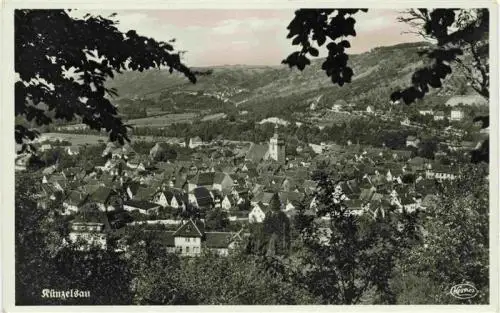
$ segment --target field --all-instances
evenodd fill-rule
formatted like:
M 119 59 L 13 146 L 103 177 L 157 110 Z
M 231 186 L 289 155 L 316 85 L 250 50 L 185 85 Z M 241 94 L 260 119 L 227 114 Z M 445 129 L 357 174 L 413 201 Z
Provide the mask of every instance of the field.
M 142 127 L 146 126 L 151 127 L 162 127 L 170 125 L 176 123 L 192 123 L 197 114 L 193 113 L 181 113 L 177 114 L 169 114 L 158 116 L 135 119 L 127 121 L 128 125 Z
M 222 119 L 227 117 L 228 116 L 224 113 L 217 113 L 215 114 L 207 115 L 202 118 L 201 121 L 217 120 Z
M 92 145 L 102 143 L 107 143 L 109 138 L 105 135 L 94 135 L 78 134 L 56 133 L 43 133 L 39 139 L 39 141 L 46 141 L 44 140 L 54 141 L 58 139 L 68 141 L 72 143 L 72 145 L 77 146 Z M 151 136 L 133 136 L 130 138 L 132 142 L 137 141 L 157 141 L 159 137 Z

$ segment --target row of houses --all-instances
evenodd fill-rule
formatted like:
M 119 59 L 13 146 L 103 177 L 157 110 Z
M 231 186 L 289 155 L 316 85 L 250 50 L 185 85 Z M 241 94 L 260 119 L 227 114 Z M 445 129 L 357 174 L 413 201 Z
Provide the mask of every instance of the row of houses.
M 419 114 L 424 116 L 429 115 L 434 117 L 432 118 L 436 121 L 444 120 L 446 117 L 446 115 L 444 111 L 435 111 L 432 109 L 421 109 L 420 111 L 419 109 Z M 458 108 L 457 108 L 450 110 L 449 119 L 451 121 L 459 121 L 463 120 L 465 116 L 464 114 L 465 114 L 463 110 Z
M 205 231 L 205 226 L 203 221 L 190 219 L 182 220 L 176 231 L 160 230 L 144 230 L 151 234 L 154 240 L 158 242 L 163 248 L 166 253 L 173 253 L 183 256 L 199 256 L 204 250 L 208 250 L 221 256 L 226 256 L 233 250 L 237 248 L 247 234 L 244 234 L 242 230 L 238 232 L 217 232 Z M 64 244 L 77 244 L 77 248 L 81 250 L 87 250 L 94 246 L 103 249 L 109 248 L 108 247 L 110 237 L 118 237 L 117 244 L 114 248 L 119 251 L 127 252 L 127 246 L 125 242 L 127 234 L 127 229 L 126 222 L 131 220 L 125 214 L 96 211 L 86 211 L 76 215 L 71 224 L 69 235 L 69 241 Z

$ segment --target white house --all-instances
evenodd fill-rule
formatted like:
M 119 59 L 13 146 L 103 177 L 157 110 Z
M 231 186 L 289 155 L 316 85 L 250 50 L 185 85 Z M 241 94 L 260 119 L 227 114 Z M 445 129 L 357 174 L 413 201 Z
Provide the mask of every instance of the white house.
M 267 209 L 266 209 L 264 205 L 260 203 L 256 203 L 258 204 L 255 204 L 249 214 L 249 223 L 261 223 L 264 221 L 266 214 Z
M 419 109 L 419 114 L 422 115 L 430 115 L 434 114 L 434 111 L 431 109 L 421 109 L 420 111 Z
M 104 224 L 100 222 L 87 222 L 83 223 L 72 223 L 71 228 L 69 235 L 69 240 L 74 243 L 81 242 L 83 245 L 78 248 L 81 250 L 85 250 L 89 248 L 89 246 L 93 245 L 97 246 L 102 249 L 105 249 L 107 245 L 107 237 L 104 231 Z
M 203 145 L 203 143 L 202 139 L 198 136 L 197 137 L 191 138 L 190 138 L 188 147 L 192 149 Z
M 235 200 L 234 202 L 233 198 L 228 195 L 226 195 L 223 199 L 221 203 L 221 208 L 226 211 L 228 211 L 233 207 Z
M 153 202 L 162 206 L 165 207 L 170 205 L 168 201 L 168 196 L 166 192 L 162 191 L 159 191 L 153 198 Z
M 200 255 L 203 250 L 207 249 L 221 256 L 227 256 L 230 250 L 234 249 L 242 238 L 240 234 L 241 231 L 237 233 L 225 232 L 205 232 L 204 225 L 201 221 L 194 221 L 190 219 L 185 222 L 174 232 L 167 231 L 163 233 L 167 243 L 167 251 L 177 253 L 183 256 L 192 257 Z
M 456 108 L 458 109 L 452 109 L 450 113 L 450 120 L 455 121 L 459 121 L 463 119 L 464 118 L 464 114 L 463 110 Z

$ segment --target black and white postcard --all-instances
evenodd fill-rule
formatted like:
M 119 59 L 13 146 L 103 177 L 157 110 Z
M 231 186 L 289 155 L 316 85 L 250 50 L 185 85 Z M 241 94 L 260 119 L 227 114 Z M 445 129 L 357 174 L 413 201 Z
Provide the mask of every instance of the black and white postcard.
M 404 310 L 420 304 L 420 310 L 498 311 L 498 9 L 493 2 L 374 3 L 296 2 L 160 2 L 54 3 L 5 1 L 2 16 L 2 149 L 2 204 L 4 307 L 6 312 L 90 310 L 106 312 L 118 309 L 175 311 L 188 305 L 193 311 L 246 310 L 303 310 L 341 311 L 344 305 L 364 312 L 392 305 Z

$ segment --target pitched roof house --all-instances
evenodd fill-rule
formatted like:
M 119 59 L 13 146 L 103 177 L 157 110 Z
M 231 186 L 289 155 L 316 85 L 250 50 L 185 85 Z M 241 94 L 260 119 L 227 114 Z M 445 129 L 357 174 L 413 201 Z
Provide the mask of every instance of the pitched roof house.
M 189 202 L 193 204 L 194 206 L 202 208 L 212 208 L 214 205 L 214 201 L 208 189 L 204 187 L 197 187 L 188 195 L 189 197 Z
M 89 194 L 82 192 L 73 190 L 68 193 L 68 194 L 66 198 L 63 202 L 63 206 L 66 210 L 65 213 L 68 214 L 71 212 L 78 212 L 79 208 L 88 201 Z

